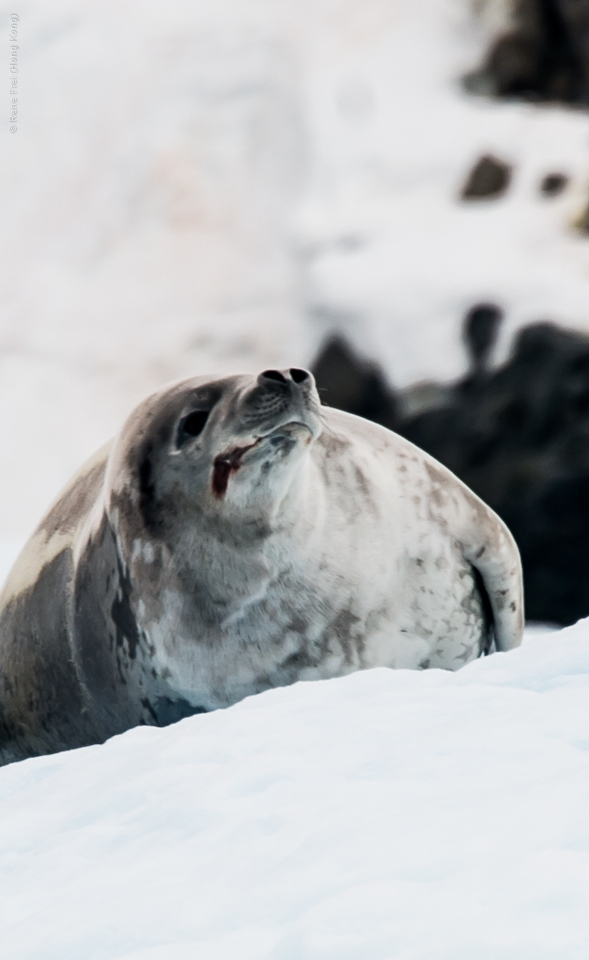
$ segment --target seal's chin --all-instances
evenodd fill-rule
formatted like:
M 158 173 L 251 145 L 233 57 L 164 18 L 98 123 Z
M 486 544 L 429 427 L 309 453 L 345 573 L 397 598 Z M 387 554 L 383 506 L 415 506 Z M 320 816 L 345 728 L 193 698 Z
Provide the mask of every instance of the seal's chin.
M 293 420 L 286 423 L 276 428 L 269 433 L 259 437 L 256 446 L 264 442 L 268 442 L 272 447 L 278 447 L 284 443 L 288 443 L 294 439 L 302 439 L 304 443 L 309 443 L 315 438 L 315 434 L 311 425 L 305 422 Z
M 211 484 L 213 493 L 218 499 L 225 495 L 231 476 L 248 465 L 262 462 L 269 465 L 284 459 L 297 445 L 309 446 L 318 434 L 311 424 L 293 420 L 276 427 L 268 433 L 257 437 L 248 443 L 228 449 L 214 459 Z
M 271 431 L 259 437 L 249 450 L 244 462 L 254 461 L 269 464 L 283 460 L 297 447 L 307 447 L 316 439 L 316 434 L 311 424 L 301 421 L 293 420 L 276 427 Z

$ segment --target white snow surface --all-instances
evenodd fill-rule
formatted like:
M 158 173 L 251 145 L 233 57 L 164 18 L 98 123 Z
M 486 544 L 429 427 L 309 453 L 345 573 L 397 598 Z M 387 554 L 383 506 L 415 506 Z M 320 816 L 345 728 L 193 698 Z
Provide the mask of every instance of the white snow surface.
M 0 770 L 0 923 L 3 956 L 16 960 L 293 960 L 586 960 L 589 937 L 589 621 L 526 641 L 521 649 L 474 662 L 457 673 L 371 670 L 337 680 L 298 684 L 252 697 L 229 709 L 191 718 L 165 729 L 138 728 L 98 746 L 14 764 Z

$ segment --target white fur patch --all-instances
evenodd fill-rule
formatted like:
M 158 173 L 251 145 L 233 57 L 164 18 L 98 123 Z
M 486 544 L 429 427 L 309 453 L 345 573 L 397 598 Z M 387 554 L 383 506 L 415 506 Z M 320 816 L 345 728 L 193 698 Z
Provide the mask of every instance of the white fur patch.
M 39 529 L 27 543 L 19 555 L 7 578 L 0 597 L 0 609 L 12 599 L 28 589 L 37 581 L 40 571 L 62 551 L 68 547 L 74 547 L 74 542 L 78 539 L 79 529 L 64 532 L 58 531 L 49 535 L 42 528 L 42 522 Z M 56 498 L 47 512 L 47 516 L 51 511 L 83 477 L 89 474 L 94 467 L 106 458 L 110 445 L 110 441 L 87 460 Z M 83 525 L 87 526 L 88 518 L 82 517 Z

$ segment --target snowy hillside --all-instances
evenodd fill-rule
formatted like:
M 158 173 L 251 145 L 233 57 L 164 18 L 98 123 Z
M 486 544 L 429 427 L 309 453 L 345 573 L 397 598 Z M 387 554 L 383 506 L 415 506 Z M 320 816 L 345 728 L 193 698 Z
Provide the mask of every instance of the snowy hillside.
M 464 364 L 456 333 L 462 313 L 475 299 L 494 299 L 507 308 L 502 347 L 504 353 L 514 326 L 546 316 L 586 328 L 589 322 L 589 241 L 571 226 L 585 208 L 589 191 L 589 124 L 585 112 L 467 98 L 459 78 L 478 64 L 493 28 L 492 16 L 475 18 L 470 0 L 246 0 L 170 0 L 166 5 L 117 0 L 22 0 L 19 27 L 19 133 L 2 132 L 0 326 L 0 537 L 28 534 L 56 492 L 82 461 L 117 429 L 135 401 L 167 379 L 191 373 L 247 370 L 309 362 L 323 333 L 342 325 L 367 353 L 380 359 L 399 386 L 424 376 L 457 374 Z M 457 193 L 474 161 L 488 150 L 514 165 L 512 186 L 500 199 L 460 205 Z M 553 170 L 571 176 L 567 190 L 551 200 L 539 195 L 539 179 Z
M 496 960 L 585 960 L 589 938 L 589 840 L 587 816 L 589 797 L 589 626 L 586 621 L 552 636 L 530 638 L 520 650 L 475 662 L 458 673 L 378 670 L 266 692 L 227 710 L 192 718 L 165 729 L 139 728 L 99 746 L 12 765 L 0 770 L 0 919 L 3 955 L 15 960 L 322 960 Z

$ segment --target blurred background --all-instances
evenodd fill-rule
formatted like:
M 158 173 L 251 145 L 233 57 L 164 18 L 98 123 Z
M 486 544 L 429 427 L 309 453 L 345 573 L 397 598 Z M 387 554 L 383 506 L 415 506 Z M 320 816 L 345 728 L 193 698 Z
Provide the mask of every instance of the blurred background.
M 16 8 L 1 4 L 8 78 L 11 14 L 18 15 L 18 132 L 2 129 L 0 200 L 0 548 L 11 557 L 75 468 L 118 429 L 135 402 L 168 379 L 202 373 L 254 372 L 270 366 L 314 366 L 324 400 L 395 428 L 449 465 L 509 522 L 523 551 L 530 619 L 569 624 L 589 611 L 589 0 L 166 0 L 20 0 Z

